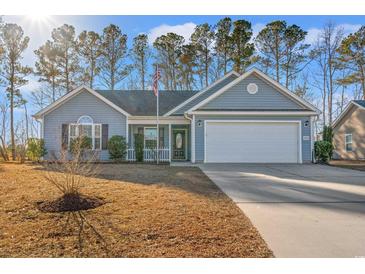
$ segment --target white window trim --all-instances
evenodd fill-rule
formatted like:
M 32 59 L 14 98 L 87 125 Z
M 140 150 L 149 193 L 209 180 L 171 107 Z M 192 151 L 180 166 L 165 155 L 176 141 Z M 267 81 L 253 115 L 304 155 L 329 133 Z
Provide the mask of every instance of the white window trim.
M 345 151 L 348 152 L 352 152 L 353 150 L 353 145 L 352 147 L 353 141 L 353 137 L 352 135 L 354 134 L 350 133 L 346 133 L 345 136 Z M 351 136 L 351 142 L 347 142 L 347 136 Z M 347 145 L 350 144 L 351 144 L 351 150 L 347 150 Z
M 70 123 L 68 127 L 68 148 L 70 148 L 71 136 L 71 126 L 76 126 L 75 130 L 76 136 L 79 136 L 79 127 L 77 126 L 84 125 L 91 125 L 92 127 L 92 150 L 102 150 L 102 124 L 98 123 Z M 95 126 L 99 126 L 100 128 L 100 146 L 99 148 L 95 148 Z M 82 115 L 80 118 L 83 117 Z
M 77 122 L 77 124 L 93 124 L 94 123 L 92 118 L 88 115 L 84 115 L 80 116 Z M 87 118 L 93 122 L 90 123 L 80 123 L 80 120 L 84 118 Z

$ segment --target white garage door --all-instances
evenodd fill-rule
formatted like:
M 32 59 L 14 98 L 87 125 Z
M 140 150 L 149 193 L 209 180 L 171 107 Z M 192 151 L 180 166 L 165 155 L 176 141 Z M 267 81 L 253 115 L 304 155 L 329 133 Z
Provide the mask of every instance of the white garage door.
M 206 142 L 205 140 L 206 150 L 205 161 L 209 162 L 254 163 L 298 163 L 300 158 L 298 149 L 299 145 L 299 123 L 293 122 L 217 122 L 207 121 L 206 126 Z

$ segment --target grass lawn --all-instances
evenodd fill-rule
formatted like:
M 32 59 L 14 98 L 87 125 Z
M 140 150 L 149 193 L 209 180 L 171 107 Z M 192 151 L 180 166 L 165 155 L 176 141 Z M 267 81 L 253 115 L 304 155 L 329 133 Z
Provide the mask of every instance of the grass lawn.
M 104 199 L 105 204 L 97 208 L 78 212 L 46 213 L 38 210 L 37 202 L 55 199 L 61 195 L 56 188 L 45 180 L 44 175 L 46 171 L 43 166 L 30 164 L 0 164 L 0 257 L 7 257 L 269 257 L 273 256 L 266 244 L 252 224 L 227 196 L 220 191 L 198 168 L 124 164 L 106 164 L 100 166 L 101 171 L 97 178 L 90 178 L 81 192 L 86 195 Z
M 356 170 L 365 171 L 365 160 L 359 161 L 361 160 L 353 160 L 349 161 L 343 160 L 332 160 L 331 162 L 330 160 L 330 165 L 337 167 L 352 169 Z

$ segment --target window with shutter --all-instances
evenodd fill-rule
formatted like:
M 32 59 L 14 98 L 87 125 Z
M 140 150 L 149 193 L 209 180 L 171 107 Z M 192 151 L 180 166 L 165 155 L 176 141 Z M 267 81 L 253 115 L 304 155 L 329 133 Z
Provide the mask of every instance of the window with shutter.
M 67 124 L 62 124 L 62 134 L 63 138 L 62 144 L 63 148 L 70 147 L 70 143 L 75 139 L 81 136 L 85 136 L 91 139 L 92 147 L 93 150 L 107 149 L 108 133 L 108 124 L 103 124 L 94 123 L 90 116 L 81 116 L 77 123 Z

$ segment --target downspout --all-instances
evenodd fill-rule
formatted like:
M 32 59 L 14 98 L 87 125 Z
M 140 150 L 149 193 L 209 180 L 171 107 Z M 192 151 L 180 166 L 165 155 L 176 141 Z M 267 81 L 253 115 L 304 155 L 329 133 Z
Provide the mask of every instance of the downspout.
M 314 123 L 318 120 L 318 116 L 312 116 L 310 117 L 311 125 L 311 149 L 312 163 L 316 163 L 314 148 L 314 139 L 315 135 L 314 130 Z

